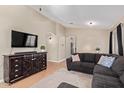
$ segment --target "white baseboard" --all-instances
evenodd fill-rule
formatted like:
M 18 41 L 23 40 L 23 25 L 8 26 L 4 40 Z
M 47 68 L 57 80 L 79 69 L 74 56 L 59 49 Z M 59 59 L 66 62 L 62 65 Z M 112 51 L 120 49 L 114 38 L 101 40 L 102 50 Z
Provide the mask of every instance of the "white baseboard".
M 57 62 L 62 62 L 67 60 L 65 58 L 60 60 Z
M 47 61 L 59 63 L 65 61 L 67 59 L 63 59 L 61 60 L 57 60 L 59 61 L 53 60 L 49 60 Z
M 0 83 L 3 83 L 5 81 L 2 79 L 1 78 Z

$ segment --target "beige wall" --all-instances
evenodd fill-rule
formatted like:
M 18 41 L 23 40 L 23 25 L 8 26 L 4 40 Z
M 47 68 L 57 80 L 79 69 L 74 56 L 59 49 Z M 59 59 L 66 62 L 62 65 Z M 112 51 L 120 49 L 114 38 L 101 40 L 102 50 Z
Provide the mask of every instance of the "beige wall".
M 66 36 L 65 28 L 62 26 L 58 24 L 57 25 L 57 29 L 58 43 L 58 60 L 62 60 L 65 59 L 65 34 Z
M 73 29 L 67 28 L 66 31 L 67 31 L 66 35 L 69 36 L 76 36 L 77 40 L 76 39 L 77 52 L 91 52 L 93 53 L 97 51 L 95 51 L 96 47 L 98 47 L 102 50 L 99 52 L 104 53 L 108 53 L 109 35 L 109 31 L 101 30 L 91 30 L 79 29 L 75 29 L 77 28 Z
M 65 36 L 66 34 L 65 29 L 62 25 L 58 24 L 56 24 L 56 33 L 52 34 L 51 33 L 51 38 L 53 39 L 49 40 L 48 41 L 48 45 L 47 43 L 49 54 L 48 52 L 49 58 L 49 60 L 52 61 L 57 62 L 61 62 L 64 58 L 65 60 Z
M 12 55 L 14 52 L 27 51 L 33 51 L 35 50 L 40 51 L 39 47 L 40 47 L 41 44 L 45 44 L 48 49 L 47 45 L 48 33 L 51 32 L 55 34 L 56 34 L 56 27 L 57 23 L 51 21 L 45 17 L 41 15 L 32 9 L 26 6 L 0 6 L 0 81 L 3 77 L 3 55 L 7 55 L 11 53 Z M 36 34 L 38 35 L 38 47 L 37 49 L 33 48 L 11 48 L 11 32 L 12 28 L 14 30 L 21 31 L 29 33 Z M 49 58 L 56 60 L 56 58 L 53 58 L 54 56 L 57 57 L 52 53 L 56 51 L 52 50 L 47 52 L 51 54 Z

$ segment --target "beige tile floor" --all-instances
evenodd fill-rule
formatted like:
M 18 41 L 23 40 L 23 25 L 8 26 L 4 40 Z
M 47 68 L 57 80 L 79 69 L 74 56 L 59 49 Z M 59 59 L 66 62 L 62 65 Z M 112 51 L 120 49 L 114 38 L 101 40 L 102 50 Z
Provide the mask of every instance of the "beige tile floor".
M 17 82 L 10 85 L 9 85 L 5 83 L 0 83 L 0 88 L 27 88 L 31 86 L 42 79 L 50 75 L 56 71 L 61 68 L 66 68 L 66 66 L 65 62 L 56 63 L 54 62 L 48 62 L 48 65 L 46 70 L 40 72 L 30 76 Z

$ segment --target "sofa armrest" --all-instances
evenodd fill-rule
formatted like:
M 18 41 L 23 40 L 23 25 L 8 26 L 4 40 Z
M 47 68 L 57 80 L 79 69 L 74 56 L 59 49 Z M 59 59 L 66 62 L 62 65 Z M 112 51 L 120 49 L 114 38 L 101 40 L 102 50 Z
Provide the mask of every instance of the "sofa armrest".
M 72 58 L 72 57 L 69 58 L 67 58 L 66 61 L 67 69 L 70 70 L 71 70 L 70 66 L 71 68 Z

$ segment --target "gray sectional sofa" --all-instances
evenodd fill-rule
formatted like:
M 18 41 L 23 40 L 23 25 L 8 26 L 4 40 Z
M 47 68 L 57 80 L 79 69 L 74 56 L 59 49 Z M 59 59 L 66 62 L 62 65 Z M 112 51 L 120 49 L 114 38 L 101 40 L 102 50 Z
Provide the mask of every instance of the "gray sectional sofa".
M 80 62 L 72 62 L 72 58 L 71 57 L 66 59 L 67 69 L 70 70 L 79 71 L 84 73 L 93 74 L 92 87 L 95 88 L 123 88 L 124 86 L 124 56 L 120 56 L 112 54 L 105 54 L 89 53 L 78 53 L 80 58 Z M 116 57 L 116 58 L 111 68 L 108 68 L 104 66 L 97 64 L 97 63 L 102 55 L 107 56 L 112 56 Z
M 94 54 L 90 53 L 76 53 L 78 54 L 80 58 L 80 62 L 74 62 L 72 61 L 72 57 L 66 59 L 67 68 L 68 70 L 72 70 L 86 73 L 91 74 L 93 73 L 93 70 L 96 63 L 96 59 Z
M 117 57 L 117 58 L 113 64 L 111 68 L 108 68 L 97 64 L 94 68 L 93 74 L 92 87 L 95 88 L 123 88 L 124 86 L 124 56 L 121 56 Z
M 95 66 L 99 60 L 102 55 L 107 56 L 115 56 L 115 57 L 118 55 L 105 54 L 91 53 L 75 53 L 79 55 L 80 61 L 81 62 L 72 62 L 72 57 L 66 59 L 66 61 L 67 69 L 70 70 L 78 71 L 90 74 L 93 74 L 93 71 Z

